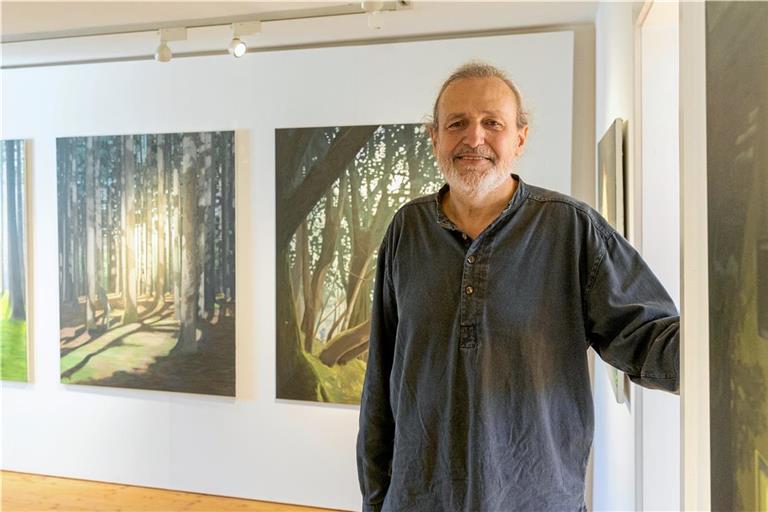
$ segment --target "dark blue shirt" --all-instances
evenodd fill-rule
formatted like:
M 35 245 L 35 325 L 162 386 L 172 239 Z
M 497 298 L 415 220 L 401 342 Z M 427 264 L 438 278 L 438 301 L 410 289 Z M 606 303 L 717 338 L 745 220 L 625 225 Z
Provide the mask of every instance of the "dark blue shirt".
M 397 212 L 383 240 L 378 257 L 367 372 L 362 396 L 358 442 L 358 469 L 365 511 L 583 511 L 585 472 L 593 435 L 593 408 L 586 350 L 591 346 L 608 363 L 627 373 L 636 384 L 676 392 L 679 381 L 679 316 L 670 297 L 637 252 L 592 208 L 567 196 L 525 184 L 519 180 L 515 194 L 500 216 L 474 240 L 465 236 L 444 214 L 439 202 L 445 191 L 411 201 Z

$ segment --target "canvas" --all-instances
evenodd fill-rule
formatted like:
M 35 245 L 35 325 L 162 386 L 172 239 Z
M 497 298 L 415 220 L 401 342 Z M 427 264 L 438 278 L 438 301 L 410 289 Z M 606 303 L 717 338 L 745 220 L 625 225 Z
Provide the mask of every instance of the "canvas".
M 766 330 L 768 278 L 765 241 L 768 237 L 768 128 L 766 112 L 768 108 L 768 20 L 768 2 L 707 2 L 706 7 L 706 84 L 707 106 L 706 124 L 707 190 L 707 222 L 708 268 L 702 269 L 703 278 L 708 278 L 709 302 L 709 344 L 712 510 L 767 510 L 757 499 L 764 495 L 765 476 L 755 479 L 755 452 L 768 455 L 768 341 Z
M 26 212 L 27 201 L 26 192 L 26 167 L 25 142 L 21 140 L 2 140 L 0 144 L 0 225 L 0 355 L 2 363 L 0 367 L 0 379 L 8 381 L 28 381 L 27 297 L 26 228 L 27 217 Z
M 282 129 L 276 130 L 276 193 L 277 215 L 276 247 L 277 263 L 276 289 L 277 311 L 277 398 L 338 403 L 359 404 L 366 365 L 376 257 L 383 236 L 397 209 L 413 198 L 437 191 L 443 181 L 435 162 L 426 129 L 420 124 L 383 125 Z
M 598 211 L 620 235 L 625 235 L 624 142 L 625 121 L 617 118 L 611 125 L 598 144 Z M 611 386 L 617 403 L 629 403 L 629 380 L 623 372 L 611 366 L 606 366 Z
M 61 138 L 57 140 L 57 156 L 61 383 L 134 388 L 230 396 L 235 396 L 235 180 L 234 131 Z

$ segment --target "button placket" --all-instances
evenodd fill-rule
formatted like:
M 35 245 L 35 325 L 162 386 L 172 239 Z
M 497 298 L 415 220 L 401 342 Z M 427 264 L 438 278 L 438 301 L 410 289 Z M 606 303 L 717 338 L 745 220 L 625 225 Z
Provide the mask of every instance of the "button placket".
M 477 316 L 480 287 L 483 284 L 479 281 L 481 268 L 477 263 L 482 250 L 478 243 L 482 244 L 486 242 L 481 236 L 481 240 L 465 241 L 468 245 L 463 264 L 461 297 L 460 302 L 460 349 L 473 349 L 478 346 L 477 329 Z

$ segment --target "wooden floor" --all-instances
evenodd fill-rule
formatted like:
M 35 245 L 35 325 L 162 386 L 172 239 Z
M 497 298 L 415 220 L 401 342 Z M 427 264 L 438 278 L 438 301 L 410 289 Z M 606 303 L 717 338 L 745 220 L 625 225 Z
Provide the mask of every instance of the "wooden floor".
M 73 512 L 172 512 L 180 511 L 215 512 L 246 511 L 251 512 L 313 512 L 330 510 L 249 500 L 131 486 L 35 475 L 5 471 L 0 471 L 1 487 L 0 511 L 5 512 L 45 512 L 50 511 Z

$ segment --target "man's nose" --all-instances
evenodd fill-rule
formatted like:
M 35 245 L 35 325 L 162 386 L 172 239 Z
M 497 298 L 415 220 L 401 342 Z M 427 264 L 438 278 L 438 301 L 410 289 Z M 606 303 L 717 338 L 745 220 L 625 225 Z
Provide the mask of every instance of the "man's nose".
M 464 142 L 469 146 L 473 148 L 480 146 L 484 144 L 485 131 L 483 126 L 479 123 L 470 123 L 465 132 Z

